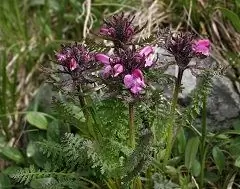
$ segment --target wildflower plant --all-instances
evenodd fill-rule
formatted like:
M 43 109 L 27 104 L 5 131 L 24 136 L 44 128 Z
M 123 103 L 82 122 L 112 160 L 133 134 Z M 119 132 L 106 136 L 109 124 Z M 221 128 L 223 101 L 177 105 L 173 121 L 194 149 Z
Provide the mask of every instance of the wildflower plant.
M 163 163 L 161 169 L 163 173 L 171 156 L 174 134 L 182 128 L 173 129 L 177 119 L 176 112 L 178 95 L 180 90 L 183 73 L 187 69 L 200 69 L 197 65 L 190 65 L 191 59 L 206 59 L 210 54 L 210 43 L 208 39 L 197 39 L 191 32 L 172 32 L 168 30 L 157 35 L 153 34 L 151 43 L 138 43 L 138 33 L 143 30 L 146 24 L 140 28 L 134 24 L 134 16 L 126 16 L 123 12 L 107 19 L 96 35 L 111 44 L 110 49 L 101 44 L 99 49 L 95 42 L 84 42 L 62 45 L 60 49 L 55 52 L 55 61 L 57 65 L 51 73 L 56 73 L 60 78 L 67 75 L 72 84 L 73 88 L 64 93 L 64 98 L 61 96 L 53 100 L 60 117 L 63 116 L 62 122 L 68 125 L 68 132 L 75 132 L 75 136 L 67 133 L 63 141 L 52 144 L 54 150 L 47 155 L 55 160 L 60 157 L 62 165 L 54 170 L 65 171 L 64 165 L 75 164 L 70 169 L 74 174 L 85 170 L 80 168 L 81 160 L 88 165 L 90 179 L 100 174 L 102 180 L 98 182 L 103 187 L 128 188 L 132 186 L 144 185 L 138 175 L 142 173 L 147 177 L 156 174 L 150 170 L 156 171 L 150 162 L 154 159 Z M 159 78 L 154 80 L 151 75 L 158 73 L 163 73 L 156 51 L 158 47 L 163 47 L 174 58 L 178 71 L 169 112 L 167 108 L 162 111 L 163 116 L 158 118 L 157 109 L 164 98 L 153 84 L 160 85 Z M 158 159 L 161 149 L 156 142 L 165 137 L 156 132 L 160 124 L 156 120 L 167 117 L 165 134 L 168 138 L 164 141 L 165 153 L 163 159 Z M 51 82 L 58 87 L 59 91 L 63 91 L 62 81 L 56 79 Z M 43 146 L 49 148 L 48 144 L 37 141 Z M 30 174 L 36 169 L 31 167 Z M 153 187 L 153 182 L 148 184 Z M 24 174 L 29 170 L 23 170 Z M 46 150 L 41 150 L 46 154 Z M 142 172 L 147 169 L 147 173 Z M 13 177 L 19 178 L 15 174 Z M 89 182 L 94 186 L 98 186 Z
M 160 44 L 163 48 L 164 48 L 174 57 L 176 65 L 178 66 L 178 73 L 175 84 L 174 89 L 171 105 L 170 114 L 171 118 L 169 119 L 168 126 L 168 130 L 167 132 L 168 134 L 165 159 L 164 160 L 164 162 L 165 166 L 170 156 L 172 146 L 173 136 L 173 127 L 175 119 L 174 117 L 175 115 L 175 111 L 177 103 L 178 97 L 179 92 L 184 71 L 191 68 L 190 64 L 189 66 L 190 61 L 194 58 L 198 58 L 202 59 L 207 58 L 210 54 L 210 41 L 207 39 L 195 39 L 193 34 L 189 32 L 176 32 L 174 33 L 166 29 L 166 33 L 162 34 L 161 34 L 161 32 L 159 37 L 161 38 Z M 161 35 L 165 36 L 163 38 L 162 40 L 161 36 L 162 37 Z M 195 66 L 196 70 L 198 67 Z

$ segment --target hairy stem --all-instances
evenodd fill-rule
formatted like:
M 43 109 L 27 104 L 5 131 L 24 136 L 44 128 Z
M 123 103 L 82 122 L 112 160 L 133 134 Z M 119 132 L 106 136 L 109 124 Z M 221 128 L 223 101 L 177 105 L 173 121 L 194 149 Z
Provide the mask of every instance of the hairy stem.
M 78 85 L 77 89 L 79 93 L 78 96 L 80 105 L 87 123 L 88 131 L 92 137 L 96 139 L 97 138 L 95 133 L 94 130 L 94 122 L 95 120 L 93 116 L 92 115 L 91 111 L 88 107 L 84 97 L 81 93 L 81 87 L 79 86 Z
M 201 135 L 202 133 L 201 140 L 201 149 L 200 147 L 201 153 L 201 162 L 200 179 L 200 188 L 203 188 L 204 186 L 204 172 L 205 166 L 206 150 L 206 142 L 207 126 L 207 106 L 206 108 L 207 104 L 207 96 L 205 93 L 203 100 L 202 118 L 202 131 Z
M 129 103 L 129 142 L 131 147 L 134 148 L 135 146 L 135 133 L 134 118 L 134 107 L 133 103 Z
M 173 127 L 175 120 L 175 110 L 177 105 L 178 95 L 180 89 L 183 73 L 184 71 L 185 70 L 179 67 L 178 74 L 175 85 L 172 100 L 170 110 L 170 118 L 168 119 L 167 132 L 168 136 L 167 137 L 166 151 L 163 164 L 165 168 L 166 164 L 167 166 L 167 161 L 168 161 L 171 155 L 172 146 L 173 140 Z

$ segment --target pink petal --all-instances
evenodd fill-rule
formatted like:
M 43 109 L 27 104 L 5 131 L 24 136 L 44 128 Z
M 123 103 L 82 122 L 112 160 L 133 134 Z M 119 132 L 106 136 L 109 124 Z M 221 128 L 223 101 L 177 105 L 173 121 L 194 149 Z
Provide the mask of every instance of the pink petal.
M 100 29 L 100 33 L 106 35 L 110 34 L 109 33 L 109 29 L 103 27 Z
M 199 40 L 194 43 L 192 47 L 193 51 L 197 52 L 195 53 L 200 53 L 206 56 L 209 56 L 210 52 L 210 41 L 207 39 L 202 39 L 204 40 Z
M 136 85 L 130 89 L 132 93 L 137 94 L 142 90 L 144 89 Z
M 150 55 L 147 59 L 146 57 L 145 63 L 145 67 L 149 67 L 152 66 L 153 62 L 153 60 L 154 56 L 152 55 Z
M 110 76 L 112 71 L 112 67 L 109 65 L 105 67 L 103 71 L 103 77 L 107 78 L 108 77 Z
M 121 73 L 123 72 L 123 66 L 121 64 L 117 64 L 113 67 L 114 73 L 115 71 L 114 77 L 116 77 Z
M 111 64 L 110 63 L 110 59 L 112 59 L 108 56 L 104 54 L 98 53 L 100 54 L 96 54 L 95 57 L 96 60 L 101 62 L 107 65 Z
M 146 87 L 146 86 L 143 80 L 139 78 L 136 78 L 135 81 L 135 85 L 136 85 L 142 88 Z
M 134 32 L 134 29 L 132 27 L 128 27 L 126 31 L 127 35 L 127 36 L 131 36 Z
M 124 79 L 124 84 L 126 88 L 131 88 L 134 84 L 134 79 L 132 75 L 129 74 L 125 76 Z
M 151 46 L 147 46 L 143 48 L 142 48 L 139 53 L 142 57 L 143 56 L 148 57 L 152 52 L 153 54 L 153 48 Z
M 57 53 L 56 56 L 58 61 L 61 62 L 61 61 L 65 61 L 67 57 L 66 56 L 66 55 L 61 53 Z
M 75 70 L 77 67 L 77 63 L 75 59 L 73 57 L 70 61 L 69 67 L 71 71 Z
M 141 70 L 140 69 L 136 69 L 132 72 L 132 76 L 135 78 L 141 78 L 139 79 L 143 80 L 143 74 Z

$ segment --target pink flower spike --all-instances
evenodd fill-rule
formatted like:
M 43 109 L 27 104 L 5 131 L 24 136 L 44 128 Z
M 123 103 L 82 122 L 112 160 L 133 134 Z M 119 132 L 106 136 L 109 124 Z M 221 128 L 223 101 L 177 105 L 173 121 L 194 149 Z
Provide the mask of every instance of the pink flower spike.
M 113 68 L 115 75 L 114 73 L 114 77 L 116 77 L 121 73 L 123 72 L 123 66 L 120 64 L 116 64 Z
M 100 54 L 96 54 L 95 58 L 96 60 L 101 62 L 106 65 L 109 65 L 110 63 L 110 59 L 112 59 L 108 56 L 104 54 L 98 53 Z
M 69 67 L 71 71 L 75 70 L 77 67 L 77 63 L 75 59 L 73 57 L 70 61 Z
M 194 43 L 192 47 L 193 51 L 197 52 L 195 53 L 200 53 L 206 56 L 209 56 L 210 52 L 210 41 L 207 39 L 202 39 L 204 40 L 199 40 Z
M 151 46 L 147 46 L 143 48 L 142 48 L 139 53 L 142 57 L 143 56 L 148 57 L 152 52 L 153 54 L 153 48 Z

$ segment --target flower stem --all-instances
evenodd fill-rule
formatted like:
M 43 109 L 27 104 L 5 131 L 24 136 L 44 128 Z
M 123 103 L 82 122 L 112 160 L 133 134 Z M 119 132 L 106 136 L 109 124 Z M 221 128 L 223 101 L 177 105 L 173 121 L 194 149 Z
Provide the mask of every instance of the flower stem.
M 84 97 L 81 93 L 81 87 L 79 86 L 78 85 L 77 89 L 79 93 L 78 96 L 80 105 L 83 112 L 84 117 L 85 117 L 88 129 L 89 134 L 95 139 L 97 138 L 96 134 L 94 130 L 94 119 L 91 112 L 88 107 Z
M 172 117 L 168 119 L 167 132 L 168 136 L 167 137 L 166 151 L 163 164 L 165 168 L 166 164 L 167 166 L 167 161 L 168 161 L 171 155 L 172 146 L 173 138 L 173 127 L 175 120 L 175 111 L 177 103 L 179 90 L 180 90 L 181 83 L 184 70 L 185 69 L 183 69 L 179 67 L 178 72 L 178 74 L 175 85 L 172 100 L 170 110 L 170 115 L 168 116 Z
M 206 151 L 207 153 L 206 146 L 206 142 L 207 126 L 207 96 L 208 95 L 204 94 L 203 102 L 202 117 L 202 128 L 201 147 L 200 146 L 201 153 L 201 162 L 200 179 L 200 188 L 203 188 L 204 186 L 204 173 L 205 165 Z
M 135 134 L 134 119 L 134 107 L 133 103 L 129 103 L 129 142 L 131 147 L 134 148 L 135 146 Z

